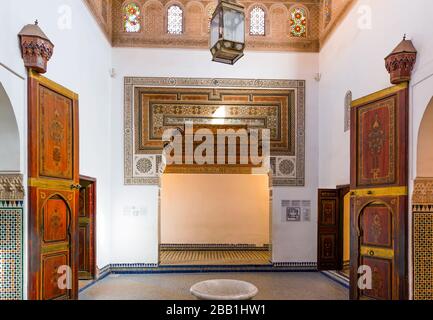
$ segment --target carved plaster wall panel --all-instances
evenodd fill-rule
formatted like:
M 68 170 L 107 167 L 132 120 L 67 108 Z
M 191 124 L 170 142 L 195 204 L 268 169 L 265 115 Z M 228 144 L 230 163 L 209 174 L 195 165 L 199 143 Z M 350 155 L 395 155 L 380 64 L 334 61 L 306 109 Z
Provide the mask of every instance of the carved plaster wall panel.
M 0 257 L 1 262 L 0 275 L 0 300 L 19 300 L 23 299 L 23 204 L 24 196 L 23 179 L 22 175 L 16 174 L 0 174 Z
M 145 78 L 125 77 L 124 134 L 125 157 L 124 162 L 125 184 L 146 184 L 157 185 L 162 167 L 162 132 L 166 129 L 183 126 L 186 121 L 201 124 L 212 124 L 215 119 L 215 112 L 223 106 L 224 110 L 223 115 L 219 121 L 230 124 L 242 124 L 252 128 L 265 128 L 271 130 L 271 163 L 274 169 L 273 184 L 277 186 L 304 186 L 305 132 L 305 81 L 295 80 L 215 79 L 191 78 Z
M 23 178 L 21 174 L 0 174 L 0 200 L 6 201 L 11 200 L 24 200 L 24 195 Z

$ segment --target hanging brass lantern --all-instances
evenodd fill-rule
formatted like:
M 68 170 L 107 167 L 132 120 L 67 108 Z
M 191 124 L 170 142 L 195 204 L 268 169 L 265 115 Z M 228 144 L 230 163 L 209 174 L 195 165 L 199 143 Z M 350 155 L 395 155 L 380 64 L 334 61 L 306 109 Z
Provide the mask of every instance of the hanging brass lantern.
M 219 0 L 219 3 L 212 17 L 210 29 L 210 48 L 214 61 L 232 65 L 244 55 L 245 41 L 245 18 L 244 7 L 236 2 L 235 0 Z

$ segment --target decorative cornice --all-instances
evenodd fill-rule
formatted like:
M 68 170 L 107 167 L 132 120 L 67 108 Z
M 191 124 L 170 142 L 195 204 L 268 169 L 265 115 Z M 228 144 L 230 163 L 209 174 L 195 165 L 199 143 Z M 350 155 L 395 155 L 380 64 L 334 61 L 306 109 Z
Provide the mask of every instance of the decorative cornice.
M 112 0 L 82 0 L 93 16 L 101 30 L 104 34 L 111 45 L 112 45 Z
M 255 51 L 319 52 L 329 37 L 356 2 L 356 0 L 348 0 L 332 1 L 332 10 L 325 15 L 324 4 L 323 0 L 299 0 L 295 1 L 261 0 L 257 1 L 251 0 L 238 0 L 248 10 L 257 4 L 266 10 L 266 19 L 265 24 L 266 36 L 252 36 L 246 33 L 246 50 Z M 113 47 L 169 48 L 185 48 L 208 49 L 208 29 L 206 21 L 207 11 L 214 1 L 210 0 L 199 1 L 195 0 L 178 0 L 178 3 L 185 9 L 184 34 L 173 36 L 165 33 L 165 10 L 170 0 L 134 0 L 137 4 L 144 8 L 143 13 L 143 20 L 145 24 L 141 32 L 133 34 L 123 32 L 122 18 L 123 16 L 121 10 L 125 0 L 83 0 L 91 13 L 109 40 Z M 288 24 L 289 16 L 289 11 L 295 4 L 305 7 L 309 12 L 309 21 L 307 38 L 300 38 L 290 37 Z M 277 8 L 284 10 L 287 22 L 287 27 L 282 23 L 270 23 L 282 17 Z M 153 11 L 148 14 L 146 10 L 150 5 Z M 249 20 L 248 13 L 246 17 L 247 24 Z M 200 6 L 200 12 L 195 11 Z M 192 14 L 194 19 L 188 19 Z M 150 27 L 151 32 L 145 32 Z
M 0 174 L 0 200 L 24 200 L 25 192 L 24 194 L 23 180 L 23 176 L 20 174 Z

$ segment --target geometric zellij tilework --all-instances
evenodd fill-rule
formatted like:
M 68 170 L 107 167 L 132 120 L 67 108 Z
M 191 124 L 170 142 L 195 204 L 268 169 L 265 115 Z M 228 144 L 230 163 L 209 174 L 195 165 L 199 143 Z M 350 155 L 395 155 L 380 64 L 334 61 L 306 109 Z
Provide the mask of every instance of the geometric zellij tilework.
M 414 300 L 433 300 L 433 213 L 432 211 L 433 207 L 430 207 L 430 212 L 425 212 L 426 210 L 422 210 L 423 212 L 415 212 L 415 207 L 421 208 L 421 206 L 414 206 L 413 219 L 413 231 L 414 269 Z M 422 206 L 424 208 L 428 206 Z
M 23 223 L 23 201 L 0 201 L 0 300 L 23 300 Z

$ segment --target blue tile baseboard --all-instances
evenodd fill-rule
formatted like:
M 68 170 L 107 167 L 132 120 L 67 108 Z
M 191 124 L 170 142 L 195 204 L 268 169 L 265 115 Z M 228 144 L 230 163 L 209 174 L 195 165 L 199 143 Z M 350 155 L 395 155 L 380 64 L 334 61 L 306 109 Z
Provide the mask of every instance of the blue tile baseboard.
M 350 282 L 348 277 L 343 276 L 337 272 L 333 271 L 321 271 L 322 275 L 323 274 L 330 279 L 346 288 L 350 288 Z
M 79 290 L 80 293 L 112 274 L 118 275 L 127 274 L 153 274 L 176 273 L 210 273 L 263 272 L 317 272 L 317 264 L 314 262 L 280 262 L 275 264 L 263 265 L 206 265 L 202 266 L 198 265 L 184 266 L 160 266 L 157 264 L 148 264 L 140 263 L 130 264 L 126 263 L 118 264 L 110 264 L 100 269 L 98 279 L 95 280 Z
M 269 244 L 265 244 L 261 246 L 259 246 L 252 244 L 161 244 L 160 249 L 164 251 L 171 251 L 194 250 L 198 250 L 196 251 L 205 250 L 224 250 L 256 250 L 265 251 L 269 250 Z
M 273 265 L 273 267 L 278 268 L 290 268 L 304 270 L 312 270 L 317 271 L 317 263 L 315 262 L 274 262 Z

